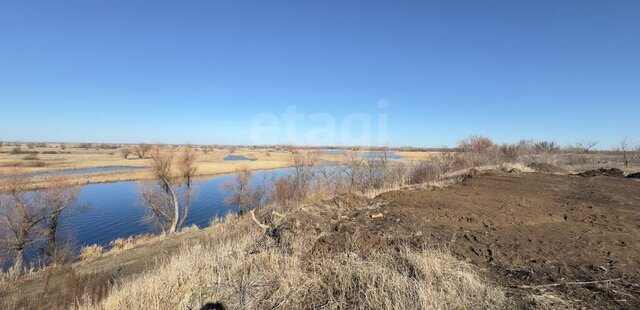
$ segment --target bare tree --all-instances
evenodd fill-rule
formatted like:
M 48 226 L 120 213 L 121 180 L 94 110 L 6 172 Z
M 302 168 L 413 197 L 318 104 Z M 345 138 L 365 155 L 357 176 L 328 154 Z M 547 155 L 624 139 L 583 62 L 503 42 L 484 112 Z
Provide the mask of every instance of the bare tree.
M 188 216 L 191 203 L 192 193 L 192 180 L 197 172 L 197 168 L 196 163 L 197 159 L 196 150 L 192 145 L 189 144 L 184 147 L 179 159 L 179 168 L 183 182 L 185 183 L 185 199 L 183 211 L 183 215 L 178 223 L 178 227 L 182 227 L 185 221 Z
M 48 231 L 48 242 L 45 250 L 47 255 L 55 259 L 57 255 L 58 245 L 56 236 L 60 217 L 68 208 L 72 206 L 79 196 L 80 190 L 78 186 L 73 184 L 67 176 L 60 175 L 48 178 L 46 181 L 57 186 L 55 188 L 40 190 L 38 197 L 38 203 L 44 210 L 44 224 Z
M 560 150 L 560 146 L 554 141 L 539 141 L 533 145 L 533 151 L 538 154 L 547 153 L 554 153 L 559 151 Z
M 66 148 L 66 144 L 62 143 L 60 143 L 59 147 L 61 150 L 65 150 Z
M 191 181 L 195 170 L 195 159 L 191 160 L 189 155 L 183 154 L 180 161 L 177 175 L 173 170 L 173 161 L 174 157 L 173 150 L 169 149 L 163 150 L 159 147 L 154 147 L 151 151 L 151 157 L 152 161 L 151 170 L 157 186 L 141 186 L 141 195 L 146 206 L 149 210 L 153 219 L 162 228 L 164 232 L 173 233 L 177 232 L 180 227 L 184 222 L 188 213 L 192 183 Z M 187 154 L 191 154 L 192 150 Z
M 581 142 L 577 142 L 574 146 L 575 149 L 583 153 L 589 153 L 590 150 L 598 144 L 598 142 L 596 141 L 579 141 Z
M 31 195 L 27 195 L 27 191 L 30 187 L 30 180 L 18 169 L 13 169 L 8 175 L 4 176 L 0 202 L 0 229 L 4 230 L 1 235 L 5 236 L 2 241 L 15 254 L 14 267 L 15 272 L 21 274 L 24 270 L 25 251 L 28 245 L 32 243 L 36 239 L 34 236 L 38 225 L 44 220 L 45 208 L 38 204 L 36 199 Z
M 238 207 L 240 215 L 245 213 L 258 205 L 261 198 L 261 193 L 260 189 L 254 190 L 250 187 L 251 180 L 253 176 L 252 172 L 247 167 L 243 167 L 236 175 L 236 177 L 234 181 L 227 183 L 223 185 L 223 190 L 231 192 L 231 195 L 224 200 L 226 204 L 239 206 Z
M 384 167 L 386 168 L 389 162 L 389 158 L 390 150 L 388 146 L 386 145 L 384 146 L 383 146 L 379 152 L 378 156 L 380 160 L 380 164 Z
M 142 143 L 140 143 L 140 144 L 134 147 L 134 151 L 137 156 L 141 159 L 145 158 L 145 155 L 151 150 L 152 146 L 148 144 Z
M 620 152 L 622 152 L 624 166 L 627 167 L 629 166 L 629 162 L 628 153 L 630 151 L 631 147 L 627 136 L 624 137 L 624 138 L 620 140 L 619 149 Z
M 315 171 L 314 170 L 319 160 L 319 154 L 316 152 L 303 152 L 299 150 L 292 150 L 294 174 L 295 196 L 300 197 L 305 197 L 314 178 Z
M 344 155 L 345 165 L 342 165 L 340 168 L 346 177 L 348 189 L 350 193 L 355 190 L 361 181 L 362 170 L 365 164 L 365 159 L 359 151 L 356 150 L 352 151 L 345 151 Z
M 494 145 L 493 141 L 487 137 L 472 135 L 466 139 L 459 142 L 458 144 L 461 149 L 468 152 L 473 152 L 483 154 L 489 151 Z
M 515 163 L 518 159 L 520 156 L 521 149 L 515 144 L 504 144 L 499 147 L 500 155 L 503 161 L 506 162 L 511 163 Z
M 127 159 L 132 152 L 131 148 L 129 147 L 122 147 L 120 150 L 121 156 L 125 159 Z

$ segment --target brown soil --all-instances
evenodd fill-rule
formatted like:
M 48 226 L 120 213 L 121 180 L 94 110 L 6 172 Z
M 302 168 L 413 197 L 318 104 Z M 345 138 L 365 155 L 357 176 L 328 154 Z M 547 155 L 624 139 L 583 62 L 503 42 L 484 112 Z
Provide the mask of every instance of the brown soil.
M 591 170 L 579 173 L 577 175 L 584 177 L 606 176 L 615 177 L 624 177 L 624 173 L 622 170 L 615 168 L 611 168 L 607 169 L 605 168 L 601 168 L 596 170 Z
M 488 279 L 507 288 L 517 308 L 566 307 L 638 309 L 640 305 L 640 182 L 631 179 L 608 177 L 589 178 L 540 174 L 518 175 L 490 172 L 474 176 L 451 188 L 402 190 L 385 193 L 374 199 L 351 196 L 337 198 L 319 205 L 302 209 L 288 216 L 295 227 L 315 230 L 321 237 L 315 245 L 313 255 L 328 255 L 346 251 L 364 255 L 398 244 L 447 248 L 458 258 L 476 265 Z M 616 281 L 591 284 L 562 284 L 568 282 L 610 280 Z M 561 284 L 557 286 L 541 288 L 517 288 L 526 285 L 530 285 Z
M 532 169 L 536 172 L 542 173 L 559 174 L 565 174 L 569 173 L 568 171 L 564 169 L 554 165 L 546 163 L 532 163 L 527 166 Z

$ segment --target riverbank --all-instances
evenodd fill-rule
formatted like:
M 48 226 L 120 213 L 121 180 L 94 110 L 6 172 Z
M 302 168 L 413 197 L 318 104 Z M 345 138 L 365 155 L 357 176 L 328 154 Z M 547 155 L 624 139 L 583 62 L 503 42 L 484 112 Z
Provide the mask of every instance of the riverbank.
M 21 150 L 18 154 L 13 151 L 17 146 L 0 146 L 0 176 L 17 167 L 25 174 L 39 174 L 51 172 L 63 172 L 68 170 L 100 168 L 107 171 L 109 167 L 118 167 L 119 170 L 94 173 L 76 173 L 72 175 L 75 185 L 81 185 L 130 181 L 149 180 L 153 178 L 147 169 L 151 164 L 151 160 L 146 156 L 142 160 L 134 154 L 129 154 L 127 158 L 123 158 L 119 148 L 108 149 L 67 147 L 61 149 L 59 144 L 48 144 L 43 147 L 34 147 L 30 148 L 26 145 L 19 146 Z M 196 174 L 199 177 L 207 177 L 236 172 L 241 169 L 247 169 L 252 171 L 285 168 L 294 166 L 293 157 L 289 152 L 280 150 L 243 148 L 231 149 L 220 149 L 196 147 L 196 151 L 198 159 L 198 170 Z M 395 152 L 405 160 L 409 162 L 429 159 L 438 154 L 437 152 Z M 55 183 L 48 182 L 45 176 L 33 177 L 30 189 L 38 189 L 56 187 Z M 323 154 L 318 157 L 320 161 L 336 163 L 344 162 L 345 158 L 339 152 L 335 154 Z M 236 157 L 243 157 L 250 160 L 224 160 L 229 155 Z M 131 166 L 131 171 L 125 168 Z
M 278 304 L 296 308 L 336 302 L 344 308 L 363 304 L 373 308 L 395 307 L 454 308 L 637 308 L 640 297 L 634 285 L 640 278 L 640 250 L 634 240 L 640 239 L 640 231 L 635 223 L 640 217 L 640 194 L 637 180 L 607 176 L 585 177 L 536 173 L 508 173 L 500 171 L 485 171 L 463 178 L 462 183 L 442 188 L 418 186 L 383 193 L 373 198 L 345 195 L 310 205 L 277 210 L 263 209 L 258 212 L 259 225 L 247 216 L 231 216 L 203 230 L 190 230 L 179 235 L 146 240 L 127 249 L 106 254 L 62 268 L 32 274 L 4 289 L 0 299 L 14 302 L 11 306 L 37 302 L 54 307 L 64 300 L 83 300 L 85 308 L 112 309 L 153 307 L 160 309 L 197 309 L 208 303 L 221 304 L 228 308 L 273 308 Z M 75 292 L 64 287 L 71 275 L 84 291 Z M 96 294 L 96 287 L 105 287 L 105 294 Z M 362 289 L 375 295 L 359 295 Z M 327 289 L 334 295 L 327 300 Z M 241 292 L 231 288 L 245 287 Z M 88 279 L 109 279 L 103 282 Z
M 61 150 L 57 147 L 49 146 L 45 148 L 34 148 L 34 152 L 40 152 L 36 155 L 10 154 L 11 147 L 4 146 L 0 151 L 0 175 L 7 173 L 17 165 L 22 173 L 27 174 L 54 172 L 63 172 L 68 170 L 116 167 L 131 167 L 131 170 L 120 169 L 116 171 L 111 171 L 95 173 L 79 173 L 71 175 L 74 184 L 79 185 L 146 180 L 153 179 L 147 168 L 151 165 L 151 160 L 147 158 L 142 159 L 129 155 L 128 159 L 123 158 L 117 149 L 80 149 L 76 148 Z M 197 149 L 198 169 L 196 176 L 201 177 L 213 176 L 236 172 L 241 169 L 248 169 L 253 171 L 274 169 L 290 167 L 293 163 L 290 153 L 280 153 L 261 150 L 240 149 L 236 150 L 216 149 L 209 150 Z M 55 183 L 48 182 L 46 176 L 33 177 L 29 189 L 38 189 L 56 187 Z M 235 160 L 229 161 L 224 158 L 231 154 L 255 160 Z M 24 160 L 28 156 L 33 156 L 38 159 Z M 32 163 L 42 163 L 42 167 L 38 167 Z

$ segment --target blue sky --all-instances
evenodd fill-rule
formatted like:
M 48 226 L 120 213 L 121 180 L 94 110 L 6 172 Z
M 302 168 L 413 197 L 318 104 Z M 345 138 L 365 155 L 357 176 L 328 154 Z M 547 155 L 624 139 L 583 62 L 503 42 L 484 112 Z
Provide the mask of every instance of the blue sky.
M 0 140 L 34 141 L 212 143 L 228 144 L 287 143 L 314 144 L 309 132 L 329 124 L 314 122 L 312 116 L 325 112 L 335 120 L 335 144 L 346 144 L 340 133 L 340 124 L 351 115 L 369 115 L 373 124 L 371 144 L 386 140 L 391 145 L 433 146 L 451 145 L 470 134 L 488 135 L 498 142 L 514 142 L 522 138 L 555 140 L 565 145 L 579 140 L 598 140 L 603 147 L 614 146 L 624 135 L 639 141 L 640 87 L 640 7 L 639 1 L 399 1 L 115 1 L 26 1 L 1 1 L 0 6 Z M 266 111 L 279 119 L 279 126 L 256 140 L 252 135 L 256 118 Z M 304 119 L 295 123 L 296 134 L 292 136 L 280 117 L 292 106 Z M 377 120 L 381 115 L 387 119 L 386 134 L 381 136 Z M 357 123 L 350 134 L 356 136 L 366 130 Z M 380 99 L 388 103 L 380 109 Z

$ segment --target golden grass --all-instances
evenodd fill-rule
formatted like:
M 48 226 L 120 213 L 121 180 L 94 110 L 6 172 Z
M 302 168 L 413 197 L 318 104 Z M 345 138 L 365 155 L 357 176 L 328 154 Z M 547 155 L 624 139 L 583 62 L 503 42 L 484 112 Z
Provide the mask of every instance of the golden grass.
M 79 256 L 80 260 L 89 260 L 94 259 L 103 255 L 104 251 L 103 247 L 95 244 L 83 247 L 80 251 Z
M 410 151 L 399 151 L 394 153 L 398 154 L 396 155 L 402 156 L 403 159 L 409 161 L 421 161 L 433 159 L 434 158 L 445 152 L 432 152 Z
M 45 163 L 45 167 L 23 167 L 24 173 L 31 173 L 62 170 L 114 166 L 139 167 L 149 167 L 151 163 L 150 159 L 139 159 L 130 154 L 129 159 L 124 159 L 120 154 L 119 149 L 109 149 L 105 150 L 91 149 L 87 150 L 69 147 L 64 151 L 53 145 L 43 148 L 28 149 L 25 144 L 21 147 L 25 151 L 38 151 L 39 162 Z M 254 150 L 241 148 L 234 150 L 233 155 L 240 155 L 249 158 L 257 159 L 257 161 L 224 161 L 224 157 L 231 154 L 230 150 L 222 149 L 213 149 L 206 154 L 199 148 L 197 152 L 198 160 L 198 169 L 197 176 L 208 176 L 235 172 L 242 168 L 246 167 L 251 170 L 262 170 L 284 168 L 292 165 L 292 156 L 287 153 L 274 152 L 269 150 Z M 85 174 L 74 174 L 72 179 L 79 185 L 94 183 L 101 183 L 152 179 L 152 175 L 144 168 L 143 170 L 121 171 Z M 13 146 L 2 146 L 0 156 L 0 175 L 8 172 L 12 164 L 16 163 L 23 164 L 28 161 L 23 160 L 24 154 L 11 154 L 10 152 Z M 49 184 L 44 177 L 35 178 L 31 188 L 46 188 L 55 186 L 55 184 Z M 57 154 L 42 154 L 47 151 L 66 152 Z
M 137 277 L 120 282 L 104 300 L 95 305 L 85 297 L 81 309 L 198 309 L 206 304 L 222 304 L 228 309 L 433 309 L 500 308 L 505 306 L 505 298 L 502 291 L 483 282 L 470 266 L 455 259 L 445 252 L 432 249 L 414 250 L 407 247 L 398 251 L 384 251 L 365 258 L 349 252 L 323 256 L 308 256 L 310 248 L 320 236 L 310 231 L 299 232 L 285 245 L 275 243 L 247 217 L 232 216 L 208 229 L 210 238 L 200 244 L 184 247 L 178 254 L 166 259 L 159 267 Z

